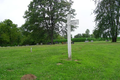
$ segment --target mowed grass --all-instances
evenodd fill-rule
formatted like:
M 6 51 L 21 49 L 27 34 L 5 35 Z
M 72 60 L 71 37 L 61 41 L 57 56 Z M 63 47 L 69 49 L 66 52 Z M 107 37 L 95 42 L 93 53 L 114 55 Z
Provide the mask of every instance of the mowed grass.
M 90 43 L 92 42 L 86 43 L 81 42 L 73 44 L 72 45 L 72 60 L 68 60 L 67 45 L 67 44 L 61 45 L 63 44 L 51 45 L 46 45 L 32 46 L 12 47 L 0 47 L 0 80 L 20 80 L 21 77 L 26 74 L 35 74 L 33 75 L 37 76 L 37 80 L 120 80 L 120 44 L 119 42 L 115 43 L 107 42 L 96 42 Z M 30 48 L 32 47 L 32 52 L 30 52 Z

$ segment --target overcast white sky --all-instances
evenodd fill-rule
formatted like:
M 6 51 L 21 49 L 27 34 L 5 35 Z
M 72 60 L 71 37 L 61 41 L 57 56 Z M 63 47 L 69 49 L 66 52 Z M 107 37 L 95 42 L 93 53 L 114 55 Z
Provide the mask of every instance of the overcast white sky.
M 94 14 L 92 14 L 92 13 L 95 8 L 94 2 L 91 0 L 73 0 L 74 2 L 73 6 L 71 7 L 76 10 L 77 16 L 76 14 L 76 19 L 79 19 L 79 27 L 73 32 L 72 33 L 73 36 L 79 33 L 85 33 L 86 29 L 89 29 L 90 30 L 90 34 L 91 34 L 95 26 L 94 18 L 95 18 Z M 13 21 L 13 23 L 18 25 L 19 28 L 22 24 L 24 24 L 25 20 L 23 17 L 24 13 L 28 8 L 27 6 L 29 5 L 30 1 L 33 1 L 31 0 L 0 0 L 0 22 L 6 20 L 4 19 L 9 19 Z

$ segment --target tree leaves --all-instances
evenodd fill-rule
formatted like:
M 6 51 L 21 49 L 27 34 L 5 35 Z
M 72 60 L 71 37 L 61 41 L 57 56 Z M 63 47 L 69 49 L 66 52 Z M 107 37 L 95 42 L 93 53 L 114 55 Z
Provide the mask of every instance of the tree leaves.
M 98 2 L 97 6 L 94 12 L 96 16 L 95 20 L 96 22 L 96 27 L 94 31 L 94 34 L 96 38 L 99 37 L 108 38 L 112 38 L 112 42 L 116 42 L 118 33 L 119 25 L 119 14 L 118 16 L 119 12 L 119 10 L 120 6 L 119 8 L 120 1 L 118 0 L 100 0 L 102 1 Z
M 20 35 L 19 29 L 18 29 L 16 24 L 12 24 L 14 23 L 9 19 L 6 20 L 2 22 L 0 22 L 0 45 L 13 45 L 21 43 L 20 42 L 20 38 L 21 34 Z
M 25 13 L 24 18 L 26 18 L 26 24 L 25 22 L 26 26 L 25 25 L 26 29 L 30 29 L 30 32 L 32 29 L 34 33 L 35 31 L 33 30 L 37 30 L 33 28 L 41 27 L 43 31 L 44 30 L 46 32 L 45 35 L 47 32 L 48 39 L 51 39 L 52 44 L 53 42 L 53 36 L 54 34 L 52 33 L 57 32 L 59 35 L 58 31 L 59 32 L 64 30 L 61 30 L 62 28 L 66 26 L 67 15 L 68 13 L 72 14 L 73 19 L 75 14 L 75 12 L 74 14 L 75 10 L 71 8 L 72 3 L 67 2 L 69 1 L 63 0 L 34 0 L 29 4 L 28 9 Z M 36 24 L 37 22 L 37 26 Z M 30 24 L 27 24 L 28 23 Z M 38 33 L 39 35 L 39 32 Z

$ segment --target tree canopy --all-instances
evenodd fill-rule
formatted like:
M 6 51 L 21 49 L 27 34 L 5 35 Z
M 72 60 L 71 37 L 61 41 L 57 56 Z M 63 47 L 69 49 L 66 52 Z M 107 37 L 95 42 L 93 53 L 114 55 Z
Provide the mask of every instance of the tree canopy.
M 16 24 L 12 24 L 14 23 L 9 19 L 4 20 L 6 21 L 0 22 L 0 46 L 7 45 L 18 45 L 21 41 L 20 42 L 20 37 L 21 37 L 19 29 L 18 29 Z
M 26 23 L 23 26 L 24 31 L 26 31 L 32 34 L 33 35 L 39 34 L 39 38 L 44 38 L 48 40 L 51 40 L 51 43 L 53 43 L 54 33 L 59 34 L 61 33 L 59 32 L 65 32 L 66 29 L 67 15 L 69 13 L 71 14 L 72 18 L 74 18 L 75 12 L 75 10 L 71 8 L 71 6 L 73 3 L 72 1 L 71 3 L 66 0 L 33 0 L 29 5 L 27 10 L 25 12 L 24 18 L 26 19 Z M 43 36 L 45 37 L 42 37 Z
M 97 6 L 94 12 L 96 16 L 95 20 L 96 22 L 96 28 L 94 30 L 94 32 L 93 32 L 96 38 L 102 37 L 103 38 L 111 38 L 112 40 L 112 42 L 116 42 L 117 40 L 117 36 L 119 35 L 120 27 L 120 19 L 119 21 L 120 13 L 120 0 L 100 0 L 97 4 Z

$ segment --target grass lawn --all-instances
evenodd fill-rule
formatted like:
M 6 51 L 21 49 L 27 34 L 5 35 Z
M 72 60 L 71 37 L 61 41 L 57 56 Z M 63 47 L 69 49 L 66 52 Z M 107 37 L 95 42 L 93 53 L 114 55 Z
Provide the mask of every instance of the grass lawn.
M 107 42 L 96 42 L 90 43 L 92 42 L 87 43 L 81 42 L 77 43 L 77 42 L 74 44 L 72 44 L 72 60 L 68 60 L 67 45 L 67 44 L 61 45 L 63 44 L 51 45 L 44 45 L 32 46 L 12 47 L 0 47 L 0 80 L 20 80 L 21 77 L 26 74 L 35 74 L 33 75 L 37 76 L 37 80 L 120 80 L 120 44 L 119 42 L 115 43 Z M 30 48 L 32 47 L 32 52 L 30 52 Z

